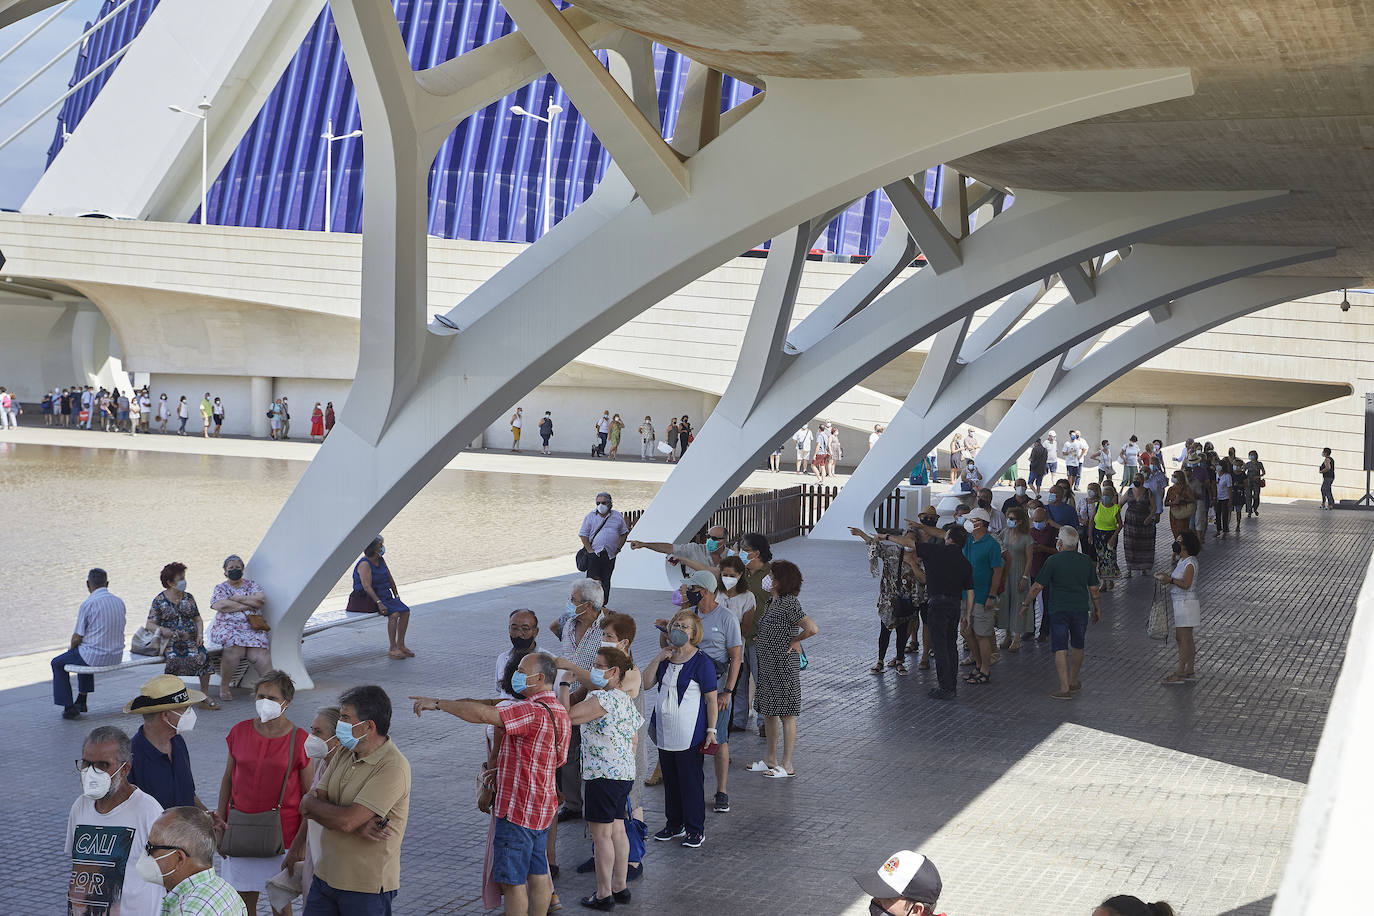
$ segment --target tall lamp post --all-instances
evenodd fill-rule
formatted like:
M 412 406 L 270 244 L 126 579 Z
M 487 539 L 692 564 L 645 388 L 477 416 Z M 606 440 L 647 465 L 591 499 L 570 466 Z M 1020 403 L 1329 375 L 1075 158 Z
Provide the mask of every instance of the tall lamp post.
M 192 111 L 176 105 L 168 106 L 172 110 L 196 118 L 201 121 L 202 133 L 202 205 L 200 209 L 200 225 L 206 225 L 207 221 L 208 193 L 208 114 L 212 106 L 208 98 L 204 97 L 197 106 L 199 111 Z
M 334 142 L 363 136 L 363 131 L 358 129 L 343 135 L 334 135 L 332 119 L 327 122 L 326 131 L 320 136 L 326 143 L 325 183 L 325 199 L 324 232 L 332 232 L 331 206 L 332 192 L 332 146 Z
M 546 116 L 541 116 L 528 111 L 519 106 L 512 106 L 511 110 L 514 114 L 535 119 L 548 125 L 542 187 L 542 206 L 543 214 L 541 235 L 549 233 L 552 222 L 551 184 L 554 134 L 554 121 L 563 110 L 550 96 L 546 110 Z

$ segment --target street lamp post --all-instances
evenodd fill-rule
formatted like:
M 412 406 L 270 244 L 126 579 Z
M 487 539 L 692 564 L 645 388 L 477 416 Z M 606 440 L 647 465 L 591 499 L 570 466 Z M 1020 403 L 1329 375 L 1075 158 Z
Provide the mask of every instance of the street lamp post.
M 212 107 L 208 98 L 204 97 L 197 106 L 199 112 L 189 110 L 176 105 L 168 106 L 172 110 L 196 118 L 201 121 L 202 133 L 202 205 L 200 209 L 200 225 L 206 225 L 207 221 L 208 195 L 208 114 Z
M 334 135 L 332 119 L 327 121 L 326 131 L 320 136 L 326 142 L 324 232 L 332 232 L 331 206 L 332 192 L 332 146 L 334 142 L 362 136 L 363 131 L 358 129 L 343 135 Z
M 552 206 L 551 189 L 554 131 L 554 121 L 563 110 L 550 96 L 546 110 L 546 117 L 528 111 L 519 106 L 512 106 L 511 110 L 514 114 L 535 119 L 546 124 L 548 128 L 545 149 L 541 202 L 543 213 L 541 235 L 549 233 L 552 223 Z

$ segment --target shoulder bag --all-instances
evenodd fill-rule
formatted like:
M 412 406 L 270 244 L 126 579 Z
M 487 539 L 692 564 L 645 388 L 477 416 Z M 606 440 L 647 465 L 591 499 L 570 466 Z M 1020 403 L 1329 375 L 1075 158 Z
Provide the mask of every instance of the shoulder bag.
M 899 621 L 907 621 L 917 614 L 918 609 L 914 598 L 902 592 L 902 584 L 905 577 L 903 568 L 905 548 L 901 546 L 897 560 L 895 589 L 891 601 L 892 616 Z
M 586 547 L 580 548 L 575 555 L 575 562 L 576 568 L 580 571 L 585 572 L 588 567 L 590 554 Z M 593 535 L 589 539 L 589 543 L 594 543 L 595 539 L 608 522 L 610 513 L 608 511 L 601 524 Z
M 1163 639 L 1167 644 L 1168 636 L 1168 610 L 1169 588 L 1156 580 L 1154 584 L 1154 592 L 1148 620 L 1148 635 L 1153 639 Z
M 158 634 L 157 630 L 141 626 L 134 633 L 131 638 L 130 653 L 147 656 L 162 656 L 165 651 L 166 641 Z
M 294 746 L 298 729 L 293 727 L 288 750 L 286 768 L 277 805 L 271 810 L 258 813 L 248 813 L 229 807 L 226 827 L 219 845 L 221 855 L 231 857 L 262 858 L 281 855 L 285 852 L 280 814 L 294 759 Z
M 492 814 L 496 793 L 495 783 L 496 775 L 496 767 L 489 767 L 484 761 L 478 776 L 478 795 L 477 804 L 479 811 L 485 814 Z M 543 707 L 548 715 L 555 734 L 555 747 L 559 740 L 559 735 L 556 722 L 548 705 L 542 702 L 535 701 L 539 706 Z

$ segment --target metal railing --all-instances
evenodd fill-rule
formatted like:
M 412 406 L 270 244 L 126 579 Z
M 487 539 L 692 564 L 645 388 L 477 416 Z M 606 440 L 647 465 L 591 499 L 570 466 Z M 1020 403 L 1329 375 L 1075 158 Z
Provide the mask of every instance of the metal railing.
M 808 534 L 841 491 L 838 487 L 808 484 L 775 490 L 731 496 L 716 510 L 697 533 L 694 540 L 701 540 L 709 527 L 721 525 L 734 536 L 750 532 L 763 533 L 772 543 Z M 878 505 L 874 520 L 877 529 L 891 531 L 903 529 L 900 490 L 894 490 Z M 633 528 L 643 515 L 644 509 L 623 512 L 628 527 Z

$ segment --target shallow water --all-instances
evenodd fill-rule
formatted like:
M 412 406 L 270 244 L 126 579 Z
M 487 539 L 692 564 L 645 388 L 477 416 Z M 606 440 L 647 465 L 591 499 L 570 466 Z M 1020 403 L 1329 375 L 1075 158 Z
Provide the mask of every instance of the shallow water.
M 173 560 L 187 564 L 189 588 L 209 622 L 208 603 L 226 554 L 251 554 L 308 464 L 280 459 L 227 457 L 0 443 L 0 607 L 6 611 L 8 639 L 0 643 L 0 657 L 67 644 L 89 567 L 100 566 L 109 572 L 112 589 L 128 606 L 127 634 L 140 625 L 159 586 L 159 571 Z M 610 489 L 620 509 L 644 508 L 660 486 L 658 482 L 602 481 L 547 476 L 444 470 L 386 527 L 387 557 L 399 582 L 404 583 L 567 554 L 569 560 L 579 545 L 576 531 L 599 490 Z M 330 594 L 339 595 L 350 587 L 345 576 Z

